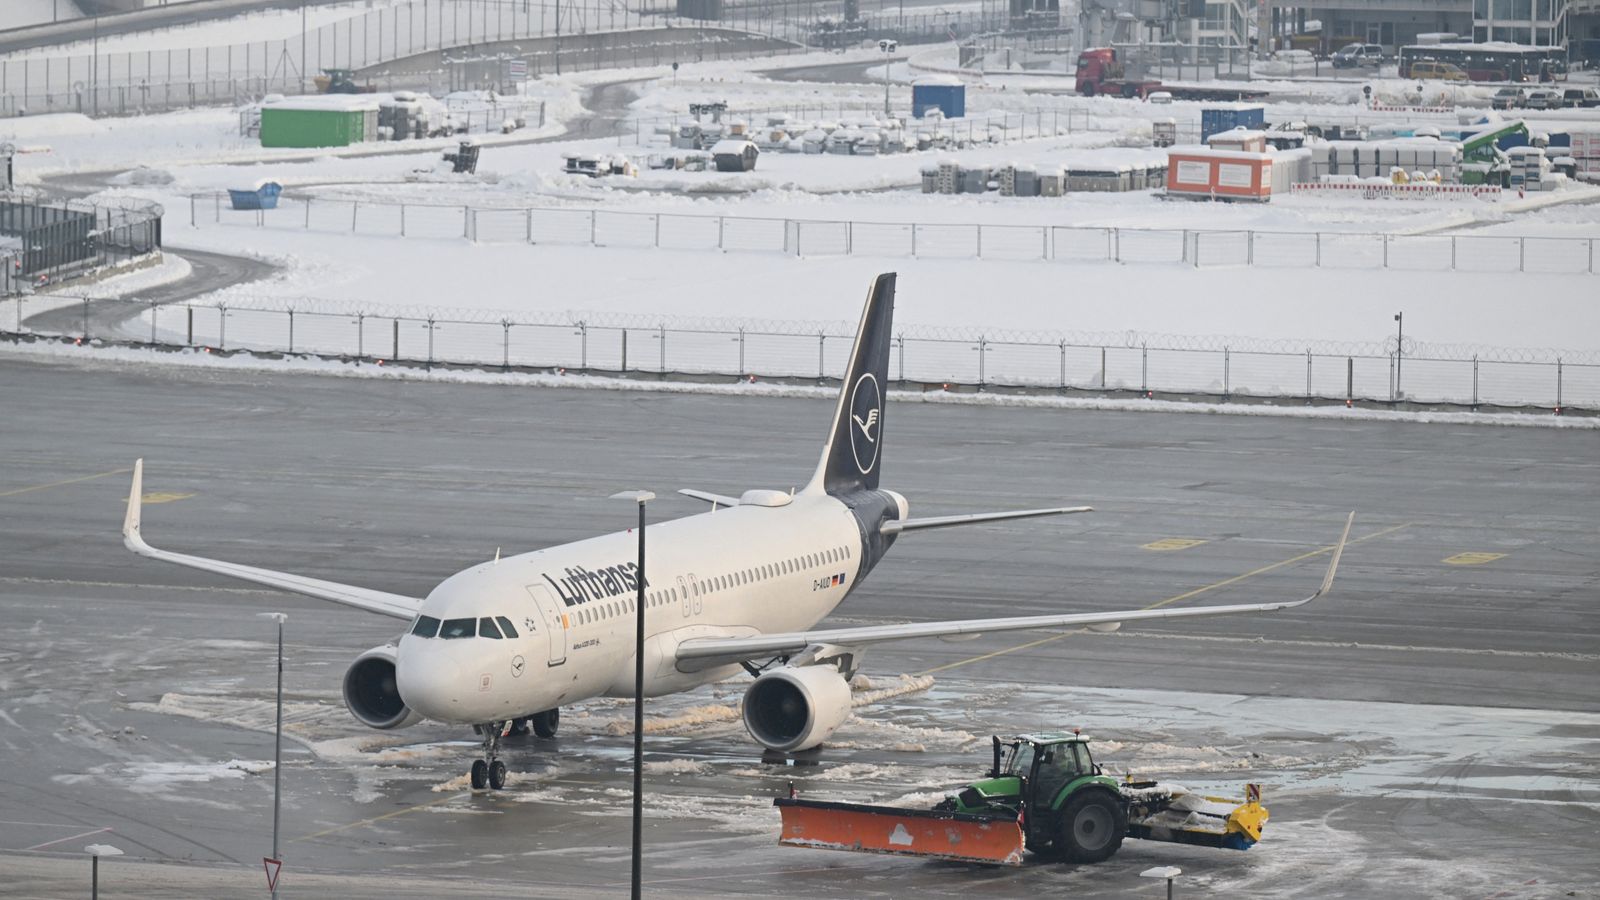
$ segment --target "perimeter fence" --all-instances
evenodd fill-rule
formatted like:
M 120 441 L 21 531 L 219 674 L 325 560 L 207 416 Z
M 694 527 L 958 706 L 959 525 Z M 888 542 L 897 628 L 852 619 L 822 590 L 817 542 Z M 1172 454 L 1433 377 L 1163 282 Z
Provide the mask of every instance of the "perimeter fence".
M 970 258 L 1278 268 L 1339 268 L 1565 274 L 1596 273 L 1596 238 L 1465 234 L 1412 235 L 1365 232 L 1303 232 L 1026 225 L 844 221 L 634 212 L 576 208 L 489 208 L 284 196 L 275 210 L 233 211 L 222 193 L 190 195 L 190 225 L 273 228 L 408 237 L 457 238 L 482 242 L 781 253 L 796 256 L 852 255 L 953 259 Z
M 367 364 L 606 374 L 651 378 L 770 379 L 828 384 L 842 370 L 854 335 L 851 323 L 667 317 L 598 313 L 555 313 L 374 307 L 346 301 L 236 297 L 216 305 L 155 305 L 143 301 L 33 295 L 0 302 L 0 326 L 12 340 L 50 338 L 125 343 L 161 348 L 319 356 Z M 889 373 L 902 389 L 1020 392 L 1361 405 L 1428 404 L 1472 409 L 1493 408 L 1600 411 L 1600 354 L 1388 342 L 1291 342 L 1128 333 L 1061 333 L 902 325 L 893 337 Z
M 21 51 L 0 58 L 0 117 L 60 111 L 99 115 L 183 108 L 210 103 L 242 103 L 271 92 L 300 93 L 314 90 L 313 79 L 325 69 L 350 69 L 388 88 L 436 88 L 450 79 L 422 77 L 486 55 L 525 60 L 530 73 L 765 55 L 812 46 L 834 49 L 859 46 L 869 38 L 893 37 L 906 43 L 950 40 L 990 29 L 1004 17 L 969 11 L 939 11 L 896 15 L 882 11 L 847 26 L 829 17 L 839 6 L 808 0 L 782 0 L 728 4 L 717 19 L 679 18 L 672 0 L 641 0 L 632 3 L 535 0 L 403 0 L 278 39 L 185 46 L 181 28 L 156 30 L 157 49 L 117 49 L 132 42 L 130 36 L 112 35 L 71 45 L 66 53 L 38 49 Z M 654 50 L 650 41 L 703 29 L 709 34 L 696 53 L 693 44 Z M 727 30 L 743 31 L 765 50 L 715 46 Z M 425 53 L 441 55 L 420 68 L 407 63 L 405 73 L 372 70 L 424 57 Z M 587 43 L 585 37 L 614 34 L 615 42 Z
M 12 295 L 84 270 L 118 264 L 161 248 L 162 206 L 142 200 L 102 202 L 71 201 L 47 202 L 16 198 L 0 198 L 0 247 L 0 297 Z

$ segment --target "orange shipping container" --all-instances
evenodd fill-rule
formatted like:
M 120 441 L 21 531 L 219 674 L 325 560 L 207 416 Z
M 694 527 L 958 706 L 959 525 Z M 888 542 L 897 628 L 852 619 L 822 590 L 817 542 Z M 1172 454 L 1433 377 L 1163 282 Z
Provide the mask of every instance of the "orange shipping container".
M 1272 182 L 1272 156 L 1264 153 L 1216 150 L 1204 148 L 1185 148 L 1170 150 L 1166 189 L 1169 196 L 1201 198 L 1238 199 L 1264 202 L 1270 199 Z

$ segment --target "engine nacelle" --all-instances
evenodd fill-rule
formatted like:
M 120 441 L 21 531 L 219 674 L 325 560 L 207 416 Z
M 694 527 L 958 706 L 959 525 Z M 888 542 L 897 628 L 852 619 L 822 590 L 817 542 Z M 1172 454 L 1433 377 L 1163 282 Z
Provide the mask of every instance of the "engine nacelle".
M 827 739 L 849 716 L 852 706 L 848 683 L 835 667 L 819 666 L 777 668 L 758 677 L 744 695 L 743 717 L 747 730 L 756 741 L 768 748 L 784 752 L 811 749 Z
M 367 651 L 359 656 L 346 672 L 343 682 L 343 697 L 348 709 L 357 720 L 370 727 L 385 730 L 407 727 L 421 722 L 424 718 L 405 704 L 398 691 L 395 664 L 397 648 L 391 643 Z

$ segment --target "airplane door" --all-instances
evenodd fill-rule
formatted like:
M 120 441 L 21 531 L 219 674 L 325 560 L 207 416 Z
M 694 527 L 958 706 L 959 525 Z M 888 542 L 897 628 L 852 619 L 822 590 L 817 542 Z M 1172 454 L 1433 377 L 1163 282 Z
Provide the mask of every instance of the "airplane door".
M 703 604 L 703 594 L 706 589 L 697 580 L 693 573 L 689 573 L 688 577 L 694 593 L 693 606 L 693 612 L 697 615 L 702 612 Z
M 566 660 L 567 630 L 568 618 L 548 588 L 537 584 L 527 585 L 527 590 L 540 610 L 549 644 L 548 666 L 562 665 Z
M 691 612 L 691 600 L 689 587 L 683 576 L 676 576 L 679 592 L 682 598 L 682 615 L 687 618 Z

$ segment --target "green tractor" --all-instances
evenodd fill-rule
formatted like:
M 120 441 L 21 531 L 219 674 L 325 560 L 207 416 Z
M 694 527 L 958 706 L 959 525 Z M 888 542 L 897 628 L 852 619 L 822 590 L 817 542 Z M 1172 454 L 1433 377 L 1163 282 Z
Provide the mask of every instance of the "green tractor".
M 983 780 L 972 783 L 930 809 L 906 809 L 800 798 L 793 792 L 774 801 L 782 816 L 780 843 L 791 846 L 926 857 L 999 865 L 1022 865 L 1025 849 L 1040 858 L 1080 864 L 1101 862 L 1115 855 L 1126 837 L 1245 851 L 1259 840 L 1268 817 L 1256 785 L 1247 786 L 1245 804 L 1199 795 L 1180 786 L 1152 781 L 1118 780 L 1106 775 L 1089 754 L 1089 739 L 1074 731 L 993 738 L 993 764 Z
M 1007 738 L 993 737 L 993 765 L 986 780 L 975 782 L 934 808 L 940 810 L 981 815 L 1003 814 L 1018 818 L 1024 833 L 1026 849 L 1037 855 L 1078 863 L 1102 862 L 1116 853 L 1128 831 L 1128 809 L 1121 793 L 1121 784 L 1094 763 L 1089 748 L 1089 739 L 1077 733 L 1053 732 Z

